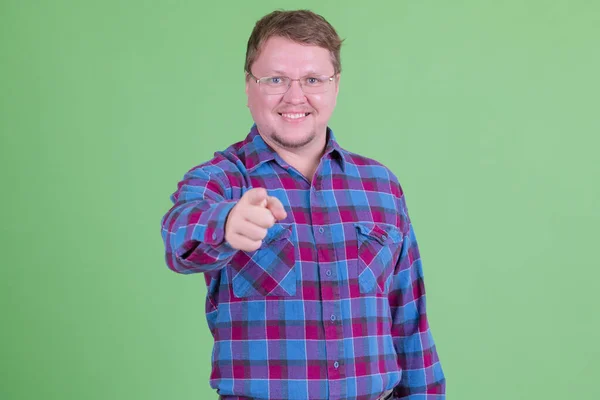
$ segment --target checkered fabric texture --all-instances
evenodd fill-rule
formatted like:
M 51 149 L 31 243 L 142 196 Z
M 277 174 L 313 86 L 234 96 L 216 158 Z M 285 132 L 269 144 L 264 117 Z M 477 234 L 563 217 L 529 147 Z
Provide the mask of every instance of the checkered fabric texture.
M 326 150 L 312 181 L 305 178 L 267 145 L 253 126 L 248 136 L 187 173 L 171 198 L 173 205 L 161 221 L 168 268 L 181 274 L 204 273 L 207 288 L 206 311 L 207 322 L 214 339 L 210 385 L 225 399 L 377 399 L 385 390 L 394 389 L 393 398 L 416 400 L 445 400 L 445 379 L 428 323 L 421 258 L 401 187 L 394 173 L 378 162 L 342 149 L 328 128 Z M 278 198 L 287 210 L 287 217 L 270 228 L 261 248 L 253 252 L 234 250 L 224 239 L 225 221 L 230 210 L 248 189 L 265 187 L 269 194 Z

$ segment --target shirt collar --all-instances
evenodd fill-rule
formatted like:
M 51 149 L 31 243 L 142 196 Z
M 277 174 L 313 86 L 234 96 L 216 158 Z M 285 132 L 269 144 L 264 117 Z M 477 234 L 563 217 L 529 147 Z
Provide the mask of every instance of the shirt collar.
M 263 139 L 259 133 L 256 124 L 254 124 L 244 142 L 242 150 L 244 154 L 246 169 L 250 172 L 266 162 L 274 160 L 284 167 L 288 165 Z M 327 127 L 327 142 L 325 151 L 323 157 L 328 157 L 337 161 L 344 172 L 346 159 L 345 161 L 344 151 L 336 141 L 333 131 Z

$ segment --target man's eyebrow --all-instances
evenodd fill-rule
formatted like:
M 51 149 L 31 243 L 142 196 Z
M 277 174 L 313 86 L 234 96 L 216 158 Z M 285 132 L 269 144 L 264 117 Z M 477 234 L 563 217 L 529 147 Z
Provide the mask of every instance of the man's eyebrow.
M 312 70 L 307 71 L 303 76 L 305 77 L 308 76 L 325 75 L 326 74 L 317 73 L 319 72 Z
M 271 73 L 270 71 L 269 76 L 275 75 L 282 76 L 287 76 L 285 72 L 278 70 L 271 70 Z
M 321 76 L 322 75 L 326 75 L 317 72 L 311 69 L 303 74 L 301 77 L 313 76 L 317 75 Z M 277 75 L 278 76 L 288 76 L 285 72 L 278 70 L 271 70 L 271 73 L 270 71 L 269 76 Z

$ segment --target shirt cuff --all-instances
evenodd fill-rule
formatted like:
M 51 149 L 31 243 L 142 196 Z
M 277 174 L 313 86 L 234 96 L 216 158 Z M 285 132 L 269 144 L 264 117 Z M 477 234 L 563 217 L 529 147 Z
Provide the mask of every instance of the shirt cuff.
M 232 209 L 236 204 L 238 200 L 228 200 L 214 204 L 211 208 L 203 217 L 206 217 L 206 227 L 203 240 L 204 243 L 214 247 L 219 247 L 224 244 L 228 246 L 225 240 L 225 226 L 228 216 Z

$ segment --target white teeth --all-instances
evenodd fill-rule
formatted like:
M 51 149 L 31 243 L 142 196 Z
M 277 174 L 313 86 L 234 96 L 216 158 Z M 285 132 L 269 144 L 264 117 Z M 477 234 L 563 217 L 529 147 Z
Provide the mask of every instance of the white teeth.
M 306 114 L 306 113 L 287 114 L 286 114 L 282 114 L 283 117 L 291 119 L 296 119 L 301 118 L 307 115 Z

